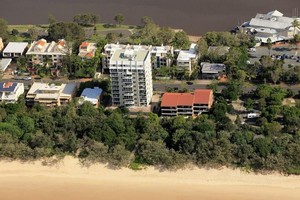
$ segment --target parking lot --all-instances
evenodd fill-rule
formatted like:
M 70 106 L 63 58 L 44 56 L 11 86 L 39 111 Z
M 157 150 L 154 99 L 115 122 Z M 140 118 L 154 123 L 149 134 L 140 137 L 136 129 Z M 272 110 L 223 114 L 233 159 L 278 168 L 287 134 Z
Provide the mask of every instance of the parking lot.
M 292 66 L 299 65 L 300 65 L 300 46 L 299 49 L 292 48 L 289 44 L 285 44 L 287 45 L 273 46 L 270 52 L 270 54 L 273 58 L 274 59 L 279 59 L 277 60 L 283 59 L 284 61 L 284 67 L 288 67 L 288 65 L 294 65 Z M 254 64 L 256 61 L 259 62 L 259 59 L 264 55 L 269 55 L 269 49 L 265 46 L 255 47 L 255 52 L 250 52 L 250 58 L 249 60 L 251 64 Z

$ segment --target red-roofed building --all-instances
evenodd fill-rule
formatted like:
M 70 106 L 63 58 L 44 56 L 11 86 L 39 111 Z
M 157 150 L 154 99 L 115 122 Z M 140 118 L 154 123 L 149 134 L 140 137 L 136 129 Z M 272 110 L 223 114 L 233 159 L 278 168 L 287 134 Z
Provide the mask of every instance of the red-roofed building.
M 196 116 L 202 113 L 203 112 L 208 112 L 210 109 L 213 103 L 213 94 L 212 90 L 208 89 L 198 89 L 196 90 L 195 90 L 194 94 L 188 93 L 165 93 L 162 98 L 161 107 L 161 112 L 162 116 L 175 116 L 179 115 L 192 116 Z

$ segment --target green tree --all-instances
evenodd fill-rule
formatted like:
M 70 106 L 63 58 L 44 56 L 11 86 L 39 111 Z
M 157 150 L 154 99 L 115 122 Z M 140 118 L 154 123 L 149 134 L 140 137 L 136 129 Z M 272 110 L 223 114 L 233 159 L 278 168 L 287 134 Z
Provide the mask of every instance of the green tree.
M 86 13 L 84 14 L 79 14 L 74 16 L 73 18 L 73 22 L 75 22 L 82 26 L 93 26 L 97 23 L 99 22 L 99 16 L 96 15 L 91 13 Z
M 117 14 L 114 18 L 114 19 L 119 26 L 121 26 L 124 22 L 125 18 L 124 15 L 119 13 L 120 14 Z
M 65 22 L 57 22 L 59 23 L 50 24 L 50 25 L 48 29 L 49 38 L 56 41 L 60 39 L 65 39 L 66 41 L 70 41 L 79 40 L 83 39 L 85 35 L 84 31 L 82 27 L 75 23 Z
M 7 21 L 1 18 L 0 19 L 0 35 L 4 41 L 8 39 L 8 30 Z
M 183 31 L 178 31 L 180 32 L 176 32 L 173 40 L 172 43 L 175 48 L 182 49 L 188 49 L 190 45 L 190 43 L 187 33 Z
M 12 29 L 11 33 L 14 37 L 15 36 L 19 35 L 19 31 L 16 29 Z
M 300 22 L 296 19 L 294 19 L 291 23 L 292 26 L 294 30 L 293 31 L 293 32 L 294 37 L 296 33 L 296 29 L 299 28 L 300 28 Z
M 267 47 L 269 51 L 269 57 L 271 55 L 272 43 L 272 41 L 269 37 L 267 40 Z
M 33 27 L 32 27 L 27 30 L 29 31 L 27 31 L 30 37 L 30 39 L 34 41 L 37 40 L 38 35 L 38 31 L 37 28 Z

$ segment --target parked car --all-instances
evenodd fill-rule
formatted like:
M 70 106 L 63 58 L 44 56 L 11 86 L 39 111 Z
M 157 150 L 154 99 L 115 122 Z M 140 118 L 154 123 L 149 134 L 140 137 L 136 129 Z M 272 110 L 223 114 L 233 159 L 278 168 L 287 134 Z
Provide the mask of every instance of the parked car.
M 193 82 L 189 81 L 187 81 L 186 84 L 191 85 L 193 85 Z
M 31 77 L 27 77 L 27 76 L 22 79 L 27 81 L 33 79 Z

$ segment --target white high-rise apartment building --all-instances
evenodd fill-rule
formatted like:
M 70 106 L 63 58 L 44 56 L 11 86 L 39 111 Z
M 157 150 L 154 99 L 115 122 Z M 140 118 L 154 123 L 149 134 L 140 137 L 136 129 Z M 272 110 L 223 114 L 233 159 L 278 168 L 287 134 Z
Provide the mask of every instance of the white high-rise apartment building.
M 151 55 L 150 51 L 141 49 L 125 48 L 127 49 L 117 49 L 110 58 L 109 67 L 111 81 L 112 93 L 112 101 L 113 105 L 118 106 L 146 106 L 150 104 L 153 93 L 152 76 L 151 59 Z

